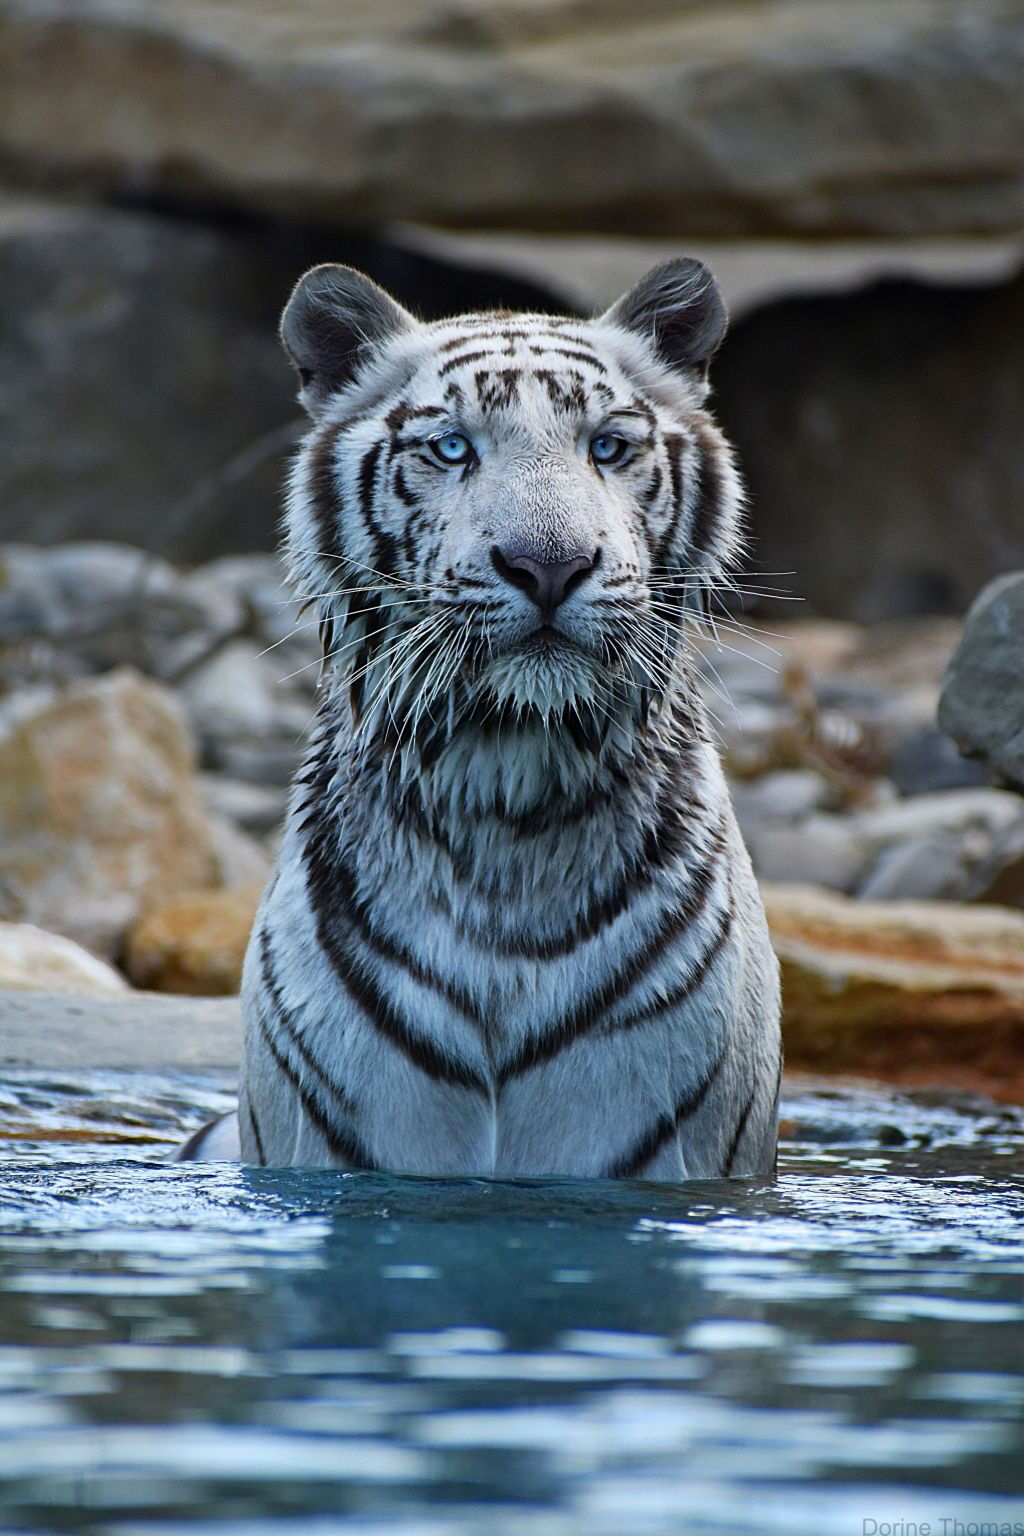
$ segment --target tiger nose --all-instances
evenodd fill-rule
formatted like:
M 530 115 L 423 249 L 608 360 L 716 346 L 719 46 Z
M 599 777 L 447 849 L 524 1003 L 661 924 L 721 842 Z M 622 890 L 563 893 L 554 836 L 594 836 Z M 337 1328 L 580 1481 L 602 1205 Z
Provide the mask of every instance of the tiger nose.
M 601 549 L 597 548 L 589 555 L 581 555 L 568 560 L 556 561 L 542 561 L 525 554 L 511 554 L 494 545 L 491 550 L 492 565 L 502 578 L 520 590 L 539 608 L 544 619 L 549 620 L 559 606 L 599 563 Z

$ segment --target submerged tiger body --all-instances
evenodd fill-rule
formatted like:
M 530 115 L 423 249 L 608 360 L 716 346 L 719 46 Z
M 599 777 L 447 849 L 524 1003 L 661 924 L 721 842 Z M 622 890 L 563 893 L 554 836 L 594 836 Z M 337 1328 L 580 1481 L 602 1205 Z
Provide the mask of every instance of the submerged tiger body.
M 596 321 L 488 313 L 421 325 L 366 279 L 343 268 L 314 268 L 294 293 L 281 328 L 314 422 L 293 466 L 286 534 L 293 580 L 319 619 L 325 655 L 319 712 L 306 765 L 293 791 L 277 868 L 260 908 L 244 970 L 245 1057 L 239 1111 L 240 1152 L 246 1161 L 446 1174 L 684 1178 L 763 1173 L 774 1166 L 780 1061 L 778 974 L 759 897 L 691 671 L 687 617 L 720 582 L 738 547 L 740 490 L 729 452 L 706 407 L 706 364 L 724 329 L 724 312 L 708 273 L 695 262 L 659 268 Z

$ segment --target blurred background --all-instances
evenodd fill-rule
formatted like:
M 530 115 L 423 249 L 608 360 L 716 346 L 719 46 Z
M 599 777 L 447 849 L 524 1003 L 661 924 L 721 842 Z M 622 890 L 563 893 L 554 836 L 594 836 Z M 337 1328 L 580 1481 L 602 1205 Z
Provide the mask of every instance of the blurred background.
M 706 683 L 746 835 L 765 882 L 810 883 L 842 897 L 1024 904 L 1023 587 L 988 607 L 966 656 L 962 616 L 988 581 L 1024 565 L 1024 2 L 1010 0 L 389 0 L 0 0 L 0 710 L 0 915 L 77 939 L 148 987 L 229 992 L 313 706 L 317 643 L 286 602 L 275 558 L 282 470 L 302 425 L 275 324 L 302 269 L 324 259 L 358 264 L 424 317 L 492 305 L 590 312 L 609 303 L 657 260 L 685 251 L 710 263 L 732 311 L 732 327 L 713 368 L 714 406 L 737 449 L 752 497 L 745 637 L 726 625 L 706 648 Z M 787 906 L 775 925 L 807 929 L 807 911 Z
M 701 255 L 717 272 L 734 317 L 716 372 L 718 413 L 739 449 L 752 493 L 759 563 L 793 572 L 792 585 L 821 614 L 863 620 L 962 610 L 988 577 L 1024 560 L 1024 287 L 1019 276 L 1024 215 L 1024 11 L 1011 0 L 393 0 L 245 0 L 5 0 L 0 7 L 0 321 L 0 502 L 6 536 L 43 544 L 82 537 L 123 539 L 179 561 L 273 546 L 281 463 L 293 415 L 292 378 L 276 347 L 275 322 L 294 277 L 314 260 L 357 263 L 427 317 L 488 303 L 588 311 L 613 299 L 648 264 L 680 250 Z

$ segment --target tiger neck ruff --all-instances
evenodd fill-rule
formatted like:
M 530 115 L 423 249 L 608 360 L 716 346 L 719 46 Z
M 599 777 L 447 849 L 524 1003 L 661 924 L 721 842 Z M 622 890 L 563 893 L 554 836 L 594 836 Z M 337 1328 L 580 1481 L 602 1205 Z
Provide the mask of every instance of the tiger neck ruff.
M 317 267 L 298 283 L 281 328 L 313 423 L 295 462 L 286 504 L 291 576 L 319 620 L 325 661 L 312 748 L 294 789 L 278 864 L 255 925 L 242 981 L 246 1042 L 239 1120 L 240 1150 L 245 1161 L 448 1174 L 685 1178 L 768 1172 L 774 1164 L 780 1059 L 778 976 L 759 897 L 690 670 L 687 619 L 722 581 L 739 545 L 740 488 L 727 446 L 706 408 L 708 362 L 725 329 L 724 306 L 702 265 L 681 259 L 654 270 L 602 317 L 589 321 L 494 312 L 423 325 L 363 276 L 343 267 Z

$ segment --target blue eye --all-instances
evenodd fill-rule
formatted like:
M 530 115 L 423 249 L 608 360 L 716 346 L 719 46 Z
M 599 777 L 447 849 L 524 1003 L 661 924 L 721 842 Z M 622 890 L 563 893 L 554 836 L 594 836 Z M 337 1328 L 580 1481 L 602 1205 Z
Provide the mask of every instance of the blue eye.
M 603 433 L 594 436 L 590 441 L 589 450 L 592 461 L 599 465 L 612 465 L 622 461 L 630 446 L 626 439 L 613 434 Z
M 475 455 L 469 439 L 459 432 L 450 432 L 430 440 L 429 445 L 434 454 L 441 462 L 451 465 L 464 464 Z

